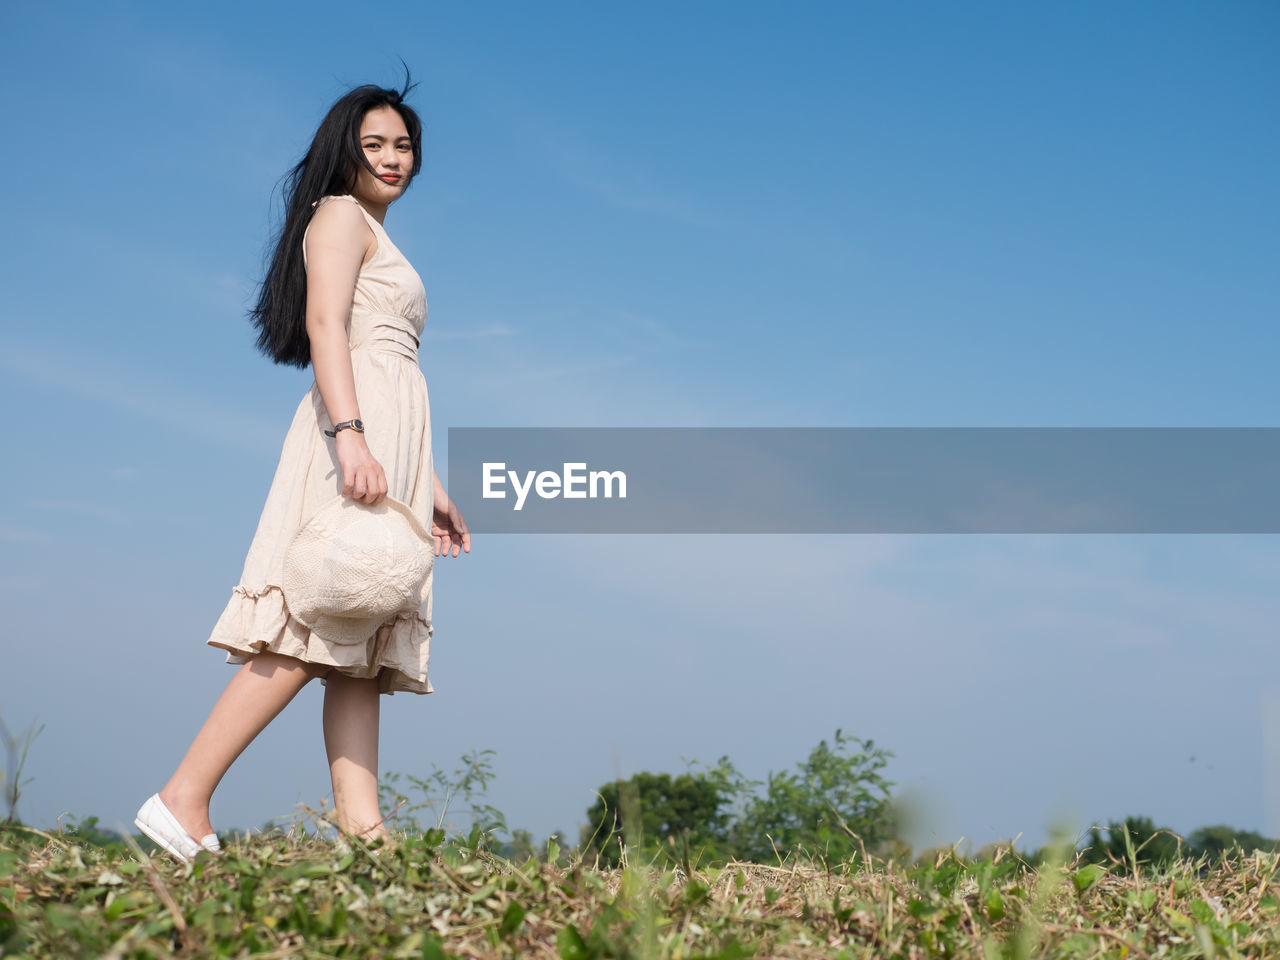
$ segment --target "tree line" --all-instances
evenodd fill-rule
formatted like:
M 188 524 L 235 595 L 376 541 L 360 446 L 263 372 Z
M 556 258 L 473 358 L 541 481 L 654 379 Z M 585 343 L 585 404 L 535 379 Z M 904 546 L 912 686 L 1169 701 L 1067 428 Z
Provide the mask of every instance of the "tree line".
M 580 838 L 580 849 L 609 866 L 619 863 L 622 845 L 646 857 L 717 866 L 730 859 L 774 863 L 797 850 L 815 860 L 833 864 L 869 854 L 912 860 L 912 848 L 901 836 L 888 780 L 880 773 L 894 754 L 837 729 L 833 742 L 821 741 L 795 771 L 769 775 L 767 781 L 747 781 L 724 756 L 712 769 L 675 776 L 645 772 L 600 787 Z M 1079 861 L 1127 871 L 1142 865 L 1166 866 L 1178 860 L 1218 859 L 1280 849 L 1280 841 L 1225 825 L 1203 826 L 1185 837 L 1145 816 L 1132 816 L 1092 828 L 1076 849 Z M 1031 866 L 1042 865 L 1050 855 L 1051 846 L 1019 854 Z
M 644 772 L 599 786 L 577 840 L 577 852 L 607 868 L 619 865 L 625 857 L 664 862 L 691 870 L 735 860 L 776 864 L 794 853 L 830 865 L 868 856 L 912 860 L 912 848 L 902 837 L 891 790 L 895 784 L 882 774 L 893 753 L 838 728 L 830 742 L 823 738 L 794 769 L 768 774 L 765 780 L 748 779 L 724 755 L 712 766 L 677 774 Z M 485 801 L 485 789 L 493 777 L 491 749 L 467 753 L 451 776 L 437 767 L 425 778 L 389 773 L 380 782 L 380 803 L 392 814 L 388 825 L 414 833 L 426 828 L 413 815 L 420 810 L 431 810 L 439 827 L 452 802 L 461 802 L 471 820 L 471 842 L 483 841 L 494 853 L 519 862 L 573 846 L 557 833 L 539 847 L 528 830 L 509 829 L 503 814 Z M 1180 859 L 1222 858 L 1280 849 L 1280 841 L 1225 825 L 1203 826 L 1185 837 L 1143 816 L 1132 816 L 1092 828 L 1077 848 L 1078 860 L 1128 872 L 1143 865 L 1166 866 Z M 7 762 L 0 772 L 0 792 L 9 809 L 6 822 L 17 824 L 16 807 L 23 780 L 20 775 L 33 735 L 21 742 L 0 724 Z M 118 833 L 98 827 L 98 817 L 70 818 L 66 832 L 97 845 L 124 844 Z M 1017 855 L 1033 866 L 1045 862 L 1049 847 Z M 400 786 L 405 781 L 423 797 L 414 805 Z M 499 841 L 500 833 L 509 833 L 511 841 Z M 263 830 L 278 829 L 271 821 Z

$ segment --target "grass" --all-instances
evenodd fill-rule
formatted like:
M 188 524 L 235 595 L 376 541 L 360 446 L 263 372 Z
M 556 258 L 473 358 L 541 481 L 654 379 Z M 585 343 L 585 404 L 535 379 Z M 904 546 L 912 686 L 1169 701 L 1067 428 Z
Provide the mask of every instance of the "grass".
M 441 771 L 409 782 L 427 798 L 409 810 L 441 808 L 435 829 L 396 830 L 391 846 L 325 830 L 332 817 L 300 805 L 317 827 L 225 835 L 222 856 L 201 852 L 194 863 L 176 863 L 147 840 L 103 833 L 91 817 L 69 830 L 43 831 L 13 821 L 27 750 L 0 725 L 8 760 L 0 781 L 11 816 L 0 824 L 0 957 L 7 958 L 336 958 L 560 958 L 564 960 L 777 957 L 1027 960 L 1034 958 L 1266 958 L 1280 956 L 1279 853 L 1175 859 L 1163 867 L 1145 865 L 1125 826 L 1123 857 L 1109 867 L 1083 861 L 1072 838 L 1061 836 L 1034 867 L 1010 846 L 992 847 L 971 858 L 947 848 L 912 863 L 861 851 L 848 861 L 796 851 L 767 864 L 734 861 L 704 866 L 684 851 L 640 854 L 623 846 L 621 866 L 609 870 L 550 839 L 539 855 L 519 862 L 496 855 L 481 823 L 504 824 L 506 819 L 480 799 L 491 773 L 488 750 L 468 755 L 452 781 Z M 448 837 L 440 825 L 454 797 L 464 799 L 477 822 L 467 836 Z M 386 790 L 397 811 L 409 802 L 392 777 Z M 626 836 L 637 836 L 634 810 Z
M 441 830 L 399 835 L 393 849 L 340 834 L 334 840 L 296 830 L 235 838 L 220 858 L 204 852 L 191 865 L 148 854 L 137 842 L 98 848 L 72 835 L 0 825 L 0 956 L 43 958 L 259 957 L 376 957 L 681 958 L 798 957 L 1113 958 L 1270 957 L 1280 955 L 1280 903 L 1275 886 L 1280 854 L 1259 851 L 1232 861 L 1180 861 L 1161 870 L 1106 868 L 1061 859 L 1036 869 L 1005 848 L 972 860 L 945 849 L 923 863 L 904 864 L 868 857 L 829 867 L 795 856 L 773 865 L 732 862 L 716 868 L 681 869 L 628 861 L 616 869 L 599 869 L 550 843 L 541 856 L 518 863 L 493 855 L 478 835 L 448 839 Z

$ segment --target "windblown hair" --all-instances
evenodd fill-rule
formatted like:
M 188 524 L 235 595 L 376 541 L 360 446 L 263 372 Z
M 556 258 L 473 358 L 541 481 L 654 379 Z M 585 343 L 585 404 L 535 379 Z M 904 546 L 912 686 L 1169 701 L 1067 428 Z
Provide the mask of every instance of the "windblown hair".
M 412 143 L 413 165 L 407 176 L 406 190 L 421 169 L 421 124 L 416 112 L 402 101 L 412 87 L 406 66 L 404 90 L 398 91 L 367 84 L 354 88 L 334 103 L 321 123 L 304 158 L 286 174 L 283 193 L 284 223 L 272 242 L 273 249 L 256 305 L 248 314 L 258 331 L 256 346 L 276 363 L 305 368 L 311 363 L 310 341 L 306 329 L 306 274 L 303 257 L 303 236 L 314 212 L 313 203 L 325 195 L 351 193 L 357 181 L 358 167 L 363 166 L 376 176 L 360 145 L 360 127 L 368 110 L 389 106 L 399 111 Z

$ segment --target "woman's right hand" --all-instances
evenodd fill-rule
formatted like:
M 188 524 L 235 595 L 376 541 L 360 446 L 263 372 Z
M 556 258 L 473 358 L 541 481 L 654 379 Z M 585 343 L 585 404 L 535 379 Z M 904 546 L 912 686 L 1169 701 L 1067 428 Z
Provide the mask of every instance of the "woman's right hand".
M 350 428 L 339 432 L 335 439 L 337 456 L 343 479 L 342 497 L 350 496 L 371 506 L 379 504 L 385 498 L 388 488 L 383 468 L 369 450 L 363 434 Z

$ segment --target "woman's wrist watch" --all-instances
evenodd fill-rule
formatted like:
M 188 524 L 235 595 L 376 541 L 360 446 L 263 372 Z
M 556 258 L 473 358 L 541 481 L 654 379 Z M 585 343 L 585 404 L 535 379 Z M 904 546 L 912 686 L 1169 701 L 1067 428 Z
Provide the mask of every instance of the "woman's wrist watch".
M 345 429 L 349 428 L 359 433 L 364 433 L 364 427 L 363 422 L 359 419 L 354 419 L 340 423 L 335 424 L 333 430 L 324 430 L 323 432 L 330 437 L 336 437 L 337 433 Z

